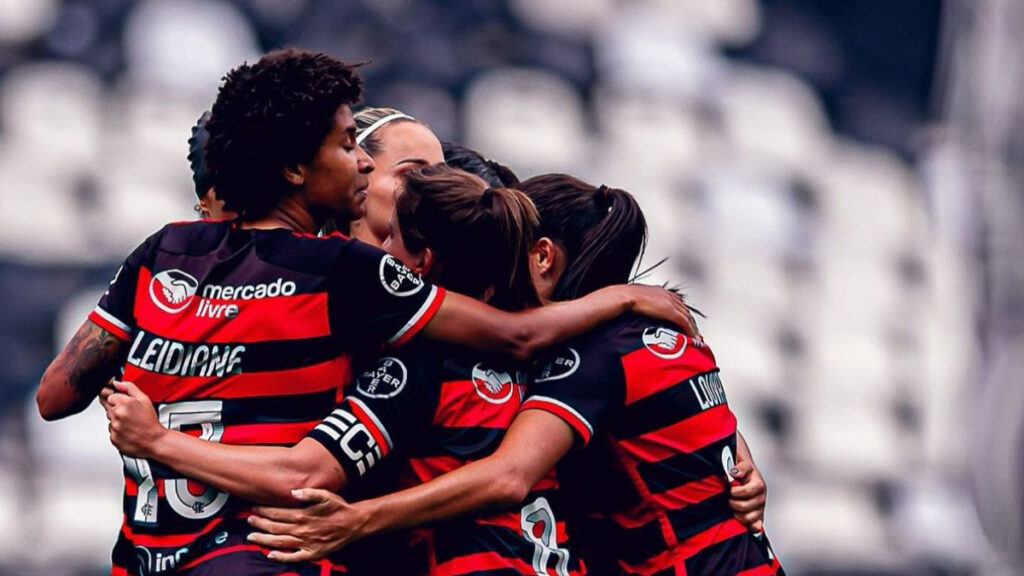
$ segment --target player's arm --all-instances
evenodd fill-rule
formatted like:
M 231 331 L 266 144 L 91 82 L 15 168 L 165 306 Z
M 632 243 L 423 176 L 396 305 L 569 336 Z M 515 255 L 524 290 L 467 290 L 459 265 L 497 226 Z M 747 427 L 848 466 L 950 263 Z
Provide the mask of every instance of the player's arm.
M 44 372 L 36 396 L 37 407 L 44 420 L 55 420 L 80 412 L 86 408 L 123 363 L 126 350 L 126 342 L 88 319 L 82 325 Z
M 345 485 L 346 475 L 341 466 L 321 444 L 307 437 L 292 447 L 230 445 L 205 441 L 179 431 L 169 429 L 160 424 L 153 406 L 148 397 L 131 382 L 116 382 L 117 392 L 109 396 L 107 414 L 110 421 L 110 441 L 122 452 L 131 456 L 154 459 L 184 475 L 245 499 L 268 504 L 293 505 L 297 503 L 289 491 L 296 486 L 310 486 L 336 491 Z
M 302 509 L 258 508 L 249 523 L 263 532 L 250 534 L 249 540 L 261 545 L 295 551 L 291 552 L 274 551 L 270 557 L 287 563 L 321 558 L 355 540 L 376 533 L 401 529 L 519 503 L 525 498 L 529 491 L 574 445 L 573 429 L 561 418 L 542 410 L 525 410 L 516 417 L 498 449 L 488 457 L 471 463 L 418 486 L 382 497 L 350 504 L 335 494 L 320 490 L 296 490 L 296 497 L 311 504 Z
M 424 332 L 428 337 L 464 345 L 480 350 L 501 352 L 521 361 L 528 359 L 537 352 L 554 344 L 584 333 L 607 321 L 629 312 L 665 320 L 680 326 L 691 336 L 696 334 L 695 324 L 688 308 L 678 295 L 659 287 L 634 284 L 608 287 L 596 291 L 576 300 L 558 303 L 519 312 L 503 312 L 474 299 L 453 293 L 448 293 L 436 314 L 424 328 Z

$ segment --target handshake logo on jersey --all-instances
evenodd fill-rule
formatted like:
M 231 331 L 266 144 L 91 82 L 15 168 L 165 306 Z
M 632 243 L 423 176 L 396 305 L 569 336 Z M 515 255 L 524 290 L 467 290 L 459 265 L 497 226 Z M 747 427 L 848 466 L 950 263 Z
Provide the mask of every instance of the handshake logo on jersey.
M 472 378 L 475 389 L 478 395 L 489 403 L 498 404 L 504 403 L 510 399 L 515 388 L 512 377 L 507 372 L 499 372 L 477 363 L 472 370 Z
M 198 281 L 192 276 L 180 270 L 172 269 L 157 273 L 150 281 L 149 292 L 152 300 L 157 307 L 168 313 L 177 313 L 185 309 L 190 304 L 198 289 Z
M 685 336 L 675 331 L 662 327 L 648 327 L 643 333 L 642 338 L 644 345 L 650 352 L 659 357 L 665 359 L 674 359 L 680 357 L 686 349 L 687 340 Z

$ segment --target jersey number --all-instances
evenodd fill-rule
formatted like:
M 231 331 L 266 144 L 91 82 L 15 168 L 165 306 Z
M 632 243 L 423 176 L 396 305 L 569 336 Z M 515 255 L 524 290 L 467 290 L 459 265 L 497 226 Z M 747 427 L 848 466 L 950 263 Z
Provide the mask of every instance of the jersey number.
M 559 576 L 568 576 L 568 568 L 569 554 L 567 550 L 559 548 L 557 544 L 557 531 L 556 522 L 550 506 L 545 498 L 541 497 L 523 507 L 521 513 L 521 527 L 523 536 L 535 546 L 532 562 L 533 569 L 538 576 L 548 576 L 548 565 L 552 555 L 557 559 L 556 572 Z
M 199 426 L 201 430 L 200 439 L 219 443 L 223 433 L 223 425 L 221 421 L 222 402 L 218 400 L 205 400 L 164 404 L 159 407 L 158 416 L 162 425 L 175 431 L 187 426 Z M 170 507 L 182 517 L 190 519 L 203 519 L 213 516 L 223 508 L 228 499 L 228 494 L 206 486 L 201 494 L 194 494 L 189 488 L 187 478 L 164 478 L 165 496 Z M 127 472 L 137 482 L 138 490 L 133 523 L 140 525 L 157 525 L 158 491 L 148 460 L 123 456 Z

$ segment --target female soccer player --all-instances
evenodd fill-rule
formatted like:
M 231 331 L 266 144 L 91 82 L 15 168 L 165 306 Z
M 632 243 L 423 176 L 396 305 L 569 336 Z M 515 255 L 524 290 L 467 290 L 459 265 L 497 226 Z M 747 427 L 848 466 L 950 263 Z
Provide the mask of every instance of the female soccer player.
M 393 212 L 395 193 L 401 184 L 402 176 L 410 170 L 440 163 L 444 160 L 440 141 L 426 125 L 401 111 L 391 108 L 372 107 L 363 109 L 355 114 L 356 129 L 356 142 L 374 160 L 375 170 L 369 175 L 369 185 L 366 191 L 365 214 L 350 224 L 350 236 L 379 247 L 388 235 L 388 222 Z
M 419 525 L 495 506 L 507 506 L 520 501 L 528 488 L 557 463 L 563 493 L 575 503 L 570 528 L 593 574 L 781 575 L 782 571 L 758 525 L 754 533 L 734 517 L 727 489 L 734 476 L 738 436 L 712 352 L 701 339 L 687 337 L 672 327 L 641 315 L 617 319 L 549 354 L 533 375 L 527 398 L 496 453 L 410 490 L 350 505 L 324 490 L 299 490 L 297 497 L 315 504 L 305 509 L 261 509 L 252 524 L 268 534 L 253 534 L 253 541 L 294 552 L 274 552 L 273 557 L 286 561 L 318 556 L 367 534 Z M 531 269 L 540 297 L 547 302 L 568 299 L 626 279 L 644 247 L 646 231 L 643 215 L 631 196 L 622 190 L 591 186 L 567 175 L 546 175 L 527 180 L 520 186 L 539 207 L 542 237 L 531 252 Z
M 417 484 L 492 453 L 520 406 L 525 393 L 524 371 L 465 348 L 418 342 L 399 352 L 390 353 L 363 367 L 341 405 L 305 439 L 293 447 L 226 446 L 207 442 L 161 426 L 148 399 L 131 384 L 118 385 L 130 394 L 114 394 L 108 399 L 112 441 L 125 455 L 148 458 L 232 494 L 257 501 L 272 498 L 291 502 L 289 487 L 311 480 L 331 491 L 362 477 L 396 451 L 408 459 L 409 473 Z M 540 304 L 531 280 L 528 256 L 538 218 L 532 202 L 519 191 L 490 187 L 478 177 L 442 164 L 408 173 L 384 247 L 429 281 L 488 302 L 505 310 L 518 310 Z M 450 522 L 420 535 L 427 548 L 427 572 L 436 575 L 472 574 L 501 569 L 519 573 L 544 572 L 548 567 L 564 574 L 581 572 L 579 558 L 568 550 L 563 522 L 556 521 L 557 485 L 552 471 L 537 480 L 522 504 L 474 519 Z M 352 447 L 365 448 L 363 436 L 373 439 L 371 457 Z M 355 433 L 359 443 L 347 438 Z
M 214 188 L 239 220 L 172 224 L 158 231 L 129 255 L 96 308 L 44 373 L 36 398 L 41 415 L 49 420 L 82 411 L 119 369 L 160 405 L 160 419 L 167 428 L 200 428 L 204 439 L 222 443 L 293 444 L 331 412 L 339 383 L 348 379 L 351 353 L 405 343 L 415 334 L 520 358 L 629 310 L 661 314 L 682 324 L 690 323 L 684 304 L 675 296 L 653 287 L 618 287 L 568 305 L 508 313 L 431 285 L 389 255 L 363 243 L 337 235 L 324 238 L 313 236 L 329 217 L 349 221 L 361 215 L 372 161 L 357 145 L 350 106 L 361 98 L 361 82 L 352 67 L 323 54 L 283 49 L 229 72 L 213 106 L 205 155 Z M 280 573 L 258 550 L 245 544 L 236 520 L 247 515 L 247 504 L 213 488 L 196 486 L 173 470 L 141 459 L 125 458 L 125 521 L 113 554 L 114 574 L 150 574 L 173 569 L 186 573 Z M 365 437 L 364 456 L 372 459 L 371 438 Z M 301 566 L 298 572 L 318 572 L 319 566 Z

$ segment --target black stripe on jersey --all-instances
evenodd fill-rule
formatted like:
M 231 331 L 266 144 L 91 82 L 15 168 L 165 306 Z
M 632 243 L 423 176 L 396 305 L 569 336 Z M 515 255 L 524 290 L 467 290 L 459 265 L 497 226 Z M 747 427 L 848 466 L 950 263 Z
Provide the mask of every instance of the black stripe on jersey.
M 430 431 L 430 436 L 421 444 L 410 448 L 410 456 L 421 458 L 443 456 L 450 456 L 462 459 L 476 459 L 485 457 L 493 453 L 500 444 L 505 432 L 505 428 L 469 427 L 447 427 L 433 426 Z
M 659 520 L 654 518 L 642 525 L 627 529 L 622 527 L 611 518 L 588 518 L 584 521 L 587 548 L 601 551 L 631 564 L 639 564 L 664 551 L 667 546 Z M 570 530 L 576 529 L 575 525 Z
M 744 532 L 729 539 L 710 545 L 685 560 L 687 574 L 712 574 L 729 576 L 770 563 L 765 554 L 750 532 Z
M 336 404 L 336 389 L 328 389 L 323 391 L 307 394 L 224 399 L 221 420 L 225 425 L 303 422 L 325 418 Z
M 326 336 L 298 339 L 251 342 L 222 342 L 214 343 L 171 340 L 148 331 L 140 331 L 132 344 L 132 350 L 129 354 L 129 362 L 144 369 L 160 373 L 186 377 L 213 374 L 190 373 L 187 365 L 194 350 L 197 355 L 202 351 L 209 357 L 213 348 L 226 356 L 241 350 L 239 364 L 230 366 L 231 373 L 244 373 L 278 371 L 316 365 L 338 357 L 343 348 L 336 336 Z M 154 339 L 163 340 L 153 349 L 162 350 L 169 345 L 178 346 L 185 356 L 184 366 L 181 358 L 168 354 L 164 363 L 165 356 L 162 352 L 155 359 L 157 366 L 148 365 L 141 355 L 147 350 Z
M 611 432 L 618 438 L 633 438 L 671 425 L 682 421 L 701 412 L 700 405 L 693 387 L 697 385 L 697 378 L 719 371 L 717 369 L 695 375 L 624 407 L 621 414 L 611 426 Z
M 453 559 L 480 553 L 494 553 L 504 558 L 517 559 L 531 566 L 536 546 L 520 534 L 500 526 L 482 524 L 469 521 L 456 522 L 437 525 L 434 531 L 434 546 L 436 563 L 440 565 Z M 567 550 L 569 556 L 566 569 L 571 572 L 579 569 L 579 557 Z M 547 566 L 553 572 L 560 558 L 556 554 L 551 553 Z M 490 574 L 505 573 L 505 570 L 472 572 L 474 574 Z
M 694 453 L 680 453 L 660 461 L 652 462 L 637 462 L 637 471 L 650 492 L 656 494 L 672 490 L 690 482 L 701 480 L 711 474 L 725 475 L 722 463 L 722 452 L 727 445 L 735 455 L 734 435 L 710 444 Z
M 667 511 L 667 515 L 676 537 L 679 542 L 686 541 L 691 537 L 713 526 L 733 517 L 733 512 L 728 503 L 729 499 L 728 492 L 724 492 L 700 502 L 680 509 Z

